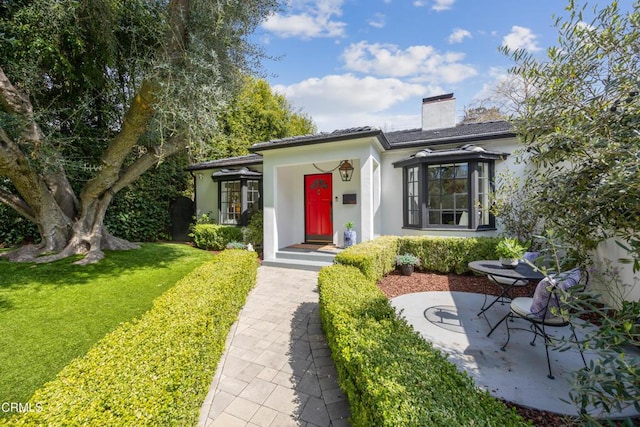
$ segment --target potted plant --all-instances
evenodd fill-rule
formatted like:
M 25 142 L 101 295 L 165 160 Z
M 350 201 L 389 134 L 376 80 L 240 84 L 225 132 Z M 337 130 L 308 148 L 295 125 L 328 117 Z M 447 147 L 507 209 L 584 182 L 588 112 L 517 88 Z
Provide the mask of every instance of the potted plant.
M 351 246 L 355 244 L 356 242 L 357 236 L 356 232 L 353 228 L 354 226 L 354 222 L 350 221 L 349 221 L 345 223 L 345 225 L 346 230 L 344 232 L 344 243 L 343 247 L 346 248 Z
M 527 249 L 519 243 L 518 239 L 513 238 L 504 238 L 496 245 L 496 254 L 499 258 L 500 263 L 505 267 L 511 268 L 515 268 Z
M 420 259 L 416 256 L 410 253 L 406 253 L 402 255 L 397 255 L 395 259 L 396 266 L 400 267 L 400 272 L 401 270 L 402 275 L 409 276 L 413 273 L 415 267 L 420 266 Z

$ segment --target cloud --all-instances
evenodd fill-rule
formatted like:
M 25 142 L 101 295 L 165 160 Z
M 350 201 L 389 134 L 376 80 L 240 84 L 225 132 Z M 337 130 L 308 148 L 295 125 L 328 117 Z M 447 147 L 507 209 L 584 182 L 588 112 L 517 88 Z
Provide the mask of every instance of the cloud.
M 342 15 L 342 5 L 344 0 L 299 0 L 294 2 L 289 2 L 289 11 L 285 14 L 276 13 L 269 16 L 262 25 L 262 28 L 284 38 L 295 37 L 299 37 L 303 39 L 318 38 L 322 37 L 329 38 L 344 37 L 347 23 L 333 19 Z
M 536 41 L 537 37 L 530 29 L 518 26 L 512 26 L 511 32 L 503 38 L 502 44 L 512 50 L 523 49 L 532 52 L 541 50 Z
M 443 54 L 438 52 L 431 46 L 421 45 L 411 46 L 403 50 L 396 45 L 388 44 L 370 43 L 364 41 L 352 44 L 345 49 L 342 56 L 347 70 L 380 76 L 402 78 L 411 78 L 421 82 L 425 82 L 433 84 L 446 83 L 456 83 L 476 75 L 477 71 L 472 66 L 461 63 L 465 57 L 464 53 L 448 52 Z
M 434 0 L 434 3 L 431 9 L 437 11 L 442 11 L 451 9 L 456 0 Z M 424 0 L 413 0 L 413 6 L 418 7 L 424 7 L 428 5 L 428 2 Z
M 368 22 L 369 25 L 376 28 L 381 28 L 385 27 L 386 23 L 386 19 L 385 15 L 380 13 L 376 13 Z
M 462 29 L 458 28 L 455 28 L 451 35 L 449 36 L 448 40 L 450 44 L 458 43 L 462 43 L 465 38 L 472 38 L 472 37 L 471 33 L 467 30 Z
M 432 7 L 433 10 L 440 11 L 447 10 L 451 9 L 451 8 L 455 2 L 455 0 L 435 0 L 435 4 Z
M 414 116 L 405 116 L 402 120 L 398 114 L 394 119 L 384 111 L 402 102 L 445 92 L 439 87 L 405 82 L 394 78 L 358 77 L 350 73 L 341 75 L 329 75 L 319 78 L 310 78 L 288 86 L 278 85 L 273 86 L 274 91 L 282 94 L 295 106 L 304 106 L 304 113 L 309 114 L 316 123 L 320 131 L 331 131 L 335 129 L 369 125 L 381 127 L 387 127 L 392 126 L 396 129 L 407 129 L 407 121 L 415 121 L 417 116 L 419 121 L 420 106 L 416 103 Z

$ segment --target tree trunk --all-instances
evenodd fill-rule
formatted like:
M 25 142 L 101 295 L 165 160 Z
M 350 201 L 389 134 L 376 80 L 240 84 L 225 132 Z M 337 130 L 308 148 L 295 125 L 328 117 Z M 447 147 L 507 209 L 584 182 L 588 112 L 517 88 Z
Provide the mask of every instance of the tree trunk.
M 125 112 L 119 131 L 102 154 L 100 170 L 83 186 L 78 198 L 74 193 L 65 173 L 63 162 L 58 159 L 39 156 L 40 148 L 48 146 L 48 141 L 34 117 L 33 106 L 27 95 L 16 88 L 0 66 L 0 112 L 20 118 L 22 122 L 20 135 L 9 136 L 6 130 L 0 127 L 0 176 L 8 178 L 17 190 L 16 195 L 0 187 L 0 202 L 9 206 L 38 226 L 42 239 L 40 244 L 26 246 L 17 250 L 0 255 L 14 261 L 50 262 L 81 253 L 85 256 L 76 263 L 85 264 L 96 262 L 103 258 L 105 249 L 131 249 L 139 246 L 109 234 L 104 225 L 105 213 L 116 193 L 136 180 L 148 169 L 166 157 L 186 148 L 186 144 L 178 136 L 173 136 L 153 147 L 127 167 L 125 163 L 142 136 L 148 131 L 155 112 L 156 95 L 161 85 L 156 81 L 144 81 Z M 171 62 L 183 60 L 188 40 L 187 31 L 189 0 L 169 0 L 169 8 L 171 20 L 166 53 Z

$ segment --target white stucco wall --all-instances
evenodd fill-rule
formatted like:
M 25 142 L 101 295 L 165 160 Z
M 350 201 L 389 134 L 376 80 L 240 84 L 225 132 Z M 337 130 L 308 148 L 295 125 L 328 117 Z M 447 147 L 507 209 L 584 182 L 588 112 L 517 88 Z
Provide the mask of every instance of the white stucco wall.
M 354 168 L 353 178 L 348 182 L 342 181 L 337 170 L 332 171 L 333 203 L 333 243 L 339 246 L 343 245 L 344 223 L 353 220 L 358 238 L 358 242 L 370 239 L 380 234 L 375 218 L 379 215 L 379 196 L 371 193 L 380 190 L 379 154 L 376 141 L 371 138 L 269 150 L 263 151 L 263 200 L 265 215 L 265 243 L 264 256 L 266 260 L 274 259 L 276 251 L 281 248 L 304 241 L 304 175 L 317 174 L 332 170 L 338 166 L 341 160 L 349 160 Z M 342 200 L 343 194 L 356 194 L 357 205 L 343 205 Z
M 211 217 L 215 218 L 215 221 L 218 221 L 218 185 L 210 178 L 214 170 L 199 170 L 193 172 L 195 185 L 195 195 L 196 217 L 206 214 Z
M 608 305 L 618 308 L 622 300 L 633 301 L 640 301 L 640 272 L 636 273 L 633 272 L 633 265 L 629 263 L 620 262 L 621 259 L 631 259 L 630 254 L 616 243 L 616 239 L 612 238 L 600 243 L 592 255 L 595 268 L 604 273 L 607 265 L 607 260 L 611 261 L 612 273 L 616 274 L 619 280 L 617 283 L 612 280 L 607 281 L 606 286 L 598 280 L 595 274 L 592 274 L 592 279 L 590 283 Z M 615 283 L 620 286 L 614 286 Z M 626 243 L 620 240 L 624 244 Z

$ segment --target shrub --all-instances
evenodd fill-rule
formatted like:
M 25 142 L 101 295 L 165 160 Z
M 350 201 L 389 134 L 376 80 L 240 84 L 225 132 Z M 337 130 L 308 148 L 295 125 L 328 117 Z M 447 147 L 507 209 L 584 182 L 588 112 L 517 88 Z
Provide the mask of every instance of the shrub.
M 357 267 L 369 280 L 377 280 L 396 268 L 395 259 L 398 252 L 398 237 L 394 236 L 386 236 L 352 246 L 341 252 L 335 257 L 335 263 Z
M 373 281 L 353 266 L 335 265 L 322 269 L 319 275 L 320 313 L 327 339 L 338 373 L 338 380 L 349 401 L 352 415 L 350 421 L 353 426 L 446 425 L 490 425 L 513 426 L 528 425 L 525 421 L 502 403 L 476 387 L 470 377 L 461 372 L 440 353 L 424 340 L 403 320 L 397 317 L 394 310 Z
M 422 269 L 442 273 L 454 272 L 458 274 L 462 274 L 469 271 L 468 266 L 469 262 L 481 259 L 496 259 L 495 247 L 500 239 L 492 237 L 463 238 L 447 237 L 413 237 L 399 237 L 399 253 L 412 253 L 422 260 Z
M 189 235 L 194 238 L 194 243 L 198 248 L 208 250 L 221 250 L 225 249 L 226 245 L 233 241 L 243 241 L 243 236 L 241 228 L 235 226 L 221 225 L 203 223 L 199 223 L 193 226 L 193 232 Z
M 75 360 L 62 370 L 54 380 L 35 392 L 30 402 L 31 407 L 42 409 L 20 414 L 5 420 L 0 419 L 0 425 L 24 426 L 41 425 L 132 425 L 140 426 L 177 425 L 196 425 L 199 411 L 224 349 L 227 335 L 256 280 L 257 265 L 255 252 L 232 250 L 217 255 L 213 261 L 196 269 L 155 301 L 152 309 L 138 320 L 124 324 L 101 340 L 83 357 Z
M 248 224 L 246 228 L 246 232 L 245 241 L 253 244 L 257 248 L 262 247 L 263 243 L 264 236 L 263 221 L 263 210 L 258 210 L 252 214 L 249 220 Z

